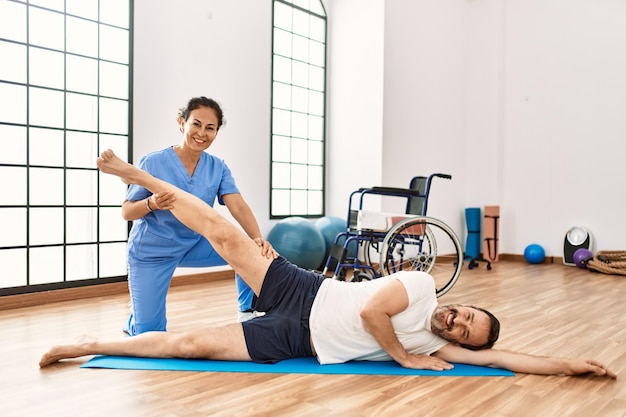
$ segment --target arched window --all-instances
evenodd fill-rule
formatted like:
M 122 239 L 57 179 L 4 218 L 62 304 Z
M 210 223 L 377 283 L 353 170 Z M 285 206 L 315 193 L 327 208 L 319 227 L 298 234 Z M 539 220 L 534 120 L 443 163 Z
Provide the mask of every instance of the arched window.
M 273 0 L 273 39 L 271 157 L 271 187 L 270 210 L 271 218 L 281 218 L 289 216 L 318 217 L 324 215 L 325 120 L 326 14 L 321 0 Z
M 129 224 L 120 215 L 120 195 L 124 195 L 125 187 L 120 181 L 98 172 L 95 162 L 100 150 L 107 148 L 129 149 L 131 80 L 132 0 L 1 0 L 0 5 L 0 140 L 0 176 L 3 190 L 0 194 L 0 295 L 14 294 L 124 280 L 127 274 L 125 250 Z

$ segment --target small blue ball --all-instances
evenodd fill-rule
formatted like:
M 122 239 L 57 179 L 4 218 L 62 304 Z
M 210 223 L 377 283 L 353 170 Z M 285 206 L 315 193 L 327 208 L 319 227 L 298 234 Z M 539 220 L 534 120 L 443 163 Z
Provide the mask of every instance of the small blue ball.
M 545 258 L 545 251 L 541 245 L 535 244 L 530 244 L 525 248 L 524 253 L 524 257 L 529 263 L 534 264 L 538 264 L 542 262 Z

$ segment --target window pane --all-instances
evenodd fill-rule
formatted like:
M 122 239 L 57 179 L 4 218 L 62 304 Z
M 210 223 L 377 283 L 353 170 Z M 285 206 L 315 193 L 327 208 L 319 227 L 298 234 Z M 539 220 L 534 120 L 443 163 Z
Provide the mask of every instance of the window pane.
M 72 281 L 96 278 L 97 276 L 97 245 L 77 245 L 75 246 L 68 246 L 66 249 L 67 259 L 66 274 L 66 278 L 68 281 Z
M 292 137 L 298 137 L 302 138 L 306 137 L 308 129 L 307 128 L 307 115 L 300 113 L 292 113 Z
M 293 73 L 293 78 L 292 84 L 304 87 L 308 87 L 309 75 L 309 65 L 303 62 L 297 61 L 293 61 L 293 68 L 292 75 Z
M 303 165 L 291 165 L 291 188 L 306 189 L 307 187 L 307 167 Z
M 100 1 L 100 18 L 101 22 L 124 28 L 129 28 L 129 0 L 108 0 L 106 1 Z
M 30 87 L 29 90 L 29 121 L 31 125 L 45 126 L 63 128 L 64 126 L 64 105 L 63 92 Z
M 31 245 L 59 244 L 63 244 L 64 236 L 64 229 L 63 208 L 35 208 L 31 207 L 29 210 L 29 236 Z
M 92 131 L 96 131 L 98 127 L 98 97 L 81 94 L 67 93 L 67 128 L 71 129 Z
M 321 166 L 308 166 L 308 188 L 311 190 L 323 190 L 323 171 Z
M 97 171 L 89 170 L 85 170 L 67 169 L 66 180 L 66 203 L 69 205 L 96 205 L 97 203 L 96 193 L 97 177 Z
M 128 102 L 126 101 L 101 98 L 100 103 L 99 119 L 100 121 L 100 130 L 106 132 L 111 133 L 128 134 Z
M 92 133 L 73 132 L 69 131 L 66 134 L 66 165 L 69 167 L 96 168 L 95 161 L 98 153 L 97 150 L 97 135 Z
M 126 240 L 128 227 L 128 222 L 123 219 L 121 213 L 121 208 L 118 207 L 114 208 L 101 208 L 98 222 L 100 230 L 100 241 L 113 241 Z
M 0 38 L 3 38 L 13 40 L 20 42 L 26 42 L 26 6 L 22 4 L 6 1 L 0 1 Z
M 274 56 L 273 69 L 273 79 L 287 84 L 291 83 L 291 73 L 292 67 L 291 62 L 293 60 L 279 56 Z
M 122 63 L 129 63 L 129 32 L 126 30 L 115 28 L 100 24 L 100 58 L 111 61 Z
M 0 148 L 3 150 L 0 153 L 0 163 L 22 164 L 26 164 L 26 128 L 20 126 L 0 125 Z
M 310 65 L 309 68 L 309 82 L 308 84 L 309 88 L 320 91 L 324 91 L 325 87 L 324 69 L 319 67 Z
M 66 13 L 94 20 L 98 20 L 98 0 L 66 0 Z
M 26 249 L 14 249 L 10 250 L 0 250 L 0 262 L 3 266 L 3 272 L 0 276 L 0 287 L 5 288 L 23 286 L 27 284 L 26 273 Z M 1 3 L 7 3 L 5 2 L 0 2 Z
M 30 270 L 30 285 L 58 282 L 62 282 L 64 274 L 64 255 L 62 246 L 56 246 L 54 247 L 31 248 L 29 264 Z
M 283 4 L 278 2 L 274 2 L 274 26 L 290 31 L 292 27 L 292 7 Z
M 305 61 L 309 61 L 309 42 L 306 38 L 296 35 L 292 37 L 293 46 L 292 51 L 292 57 L 297 60 Z
M 308 90 L 303 88 L 297 87 L 292 87 L 292 108 L 294 111 L 306 113 L 308 111 L 309 101 L 309 94 Z
M 64 29 L 64 19 L 63 14 L 33 7 L 29 7 L 29 42 L 33 45 L 43 46 L 61 51 L 64 50 L 64 42 L 65 38 Z
M 273 133 L 278 135 L 289 136 L 291 132 L 291 112 L 287 111 L 275 109 L 273 111 L 273 118 L 272 122 L 273 124 L 272 129 Z
M 96 157 L 103 151 L 107 149 L 112 149 L 119 158 L 127 162 L 128 162 L 128 137 L 123 135 L 113 135 L 99 134 L 100 142 L 100 148 L 97 153 Z
M 0 247 L 19 246 L 26 245 L 26 229 L 26 208 L 0 208 L 0 230 L 3 230 L 0 234 Z M 6 265 L 2 263 L 3 270 Z
M 95 242 L 97 239 L 96 231 L 97 223 L 96 208 L 67 208 L 66 225 L 66 237 L 67 243 L 80 243 Z
M 67 55 L 66 61 L 67 63 L 67 90 L 85 93 L 96 94 L 98 91 L 98 60 L 70 55 Z
M 308 137 L 313 140 L 319 141 L 323 141 L 324 127 L 324 121 L 322 117 L 314 116 L 308 116 Z
M 8 42 L 0 41 L 0 56 L 3 62 L 0 66 L 0 80 L 24 83 L 26 82 L 27 66 L 27 62 L 26 47 L 22 45 L 14 44 Z M 3 0 L 0 4 L 7 3 Z
M 279 29 L 275 29 L 273 43 L 274 41 L 273 49 L 275 54 L 280 55 L 287 57 L 291 57 L 292 49 L 292 35 L 288 32 Z
M 290 203 L 289 205 L 290 197 L 290 192 L 285 190 L 278 190 L 274 189 L 272 192 L 272 209 L 271 216 L 288 216 L 290 213 Z
M 291 146 L 290 142 L 290 138 L 281 136 L 274 136 L 272 143 L 272 160 L 278 162 L 290 162 L 290 156 L 291 152 L 290 150 Z
M 306 215 L 308 214 L 307 196 L 307 192 L 302 190 L 293 190 L 291 194 L 291 208 L 290 208 L 292 215 Z
M 309 35 L 309 13 L 297 9 L 293 9 L 293 32 L 300 35 L 308 37 Z
M 29 168 L 29 202 L 33 205 L 62 205 L 64 200 L 63 179 L 63 169 L 49 168 Z
M 308 61 L 312 64 L 319 66 L 325 66 L 325 45 L 320 43 L 313 41 L 308 42 L 309 48 L 309 54 Z
M 121 205 L 125 198 L 127 187 L 119 178 L 111 175 L 101 174 L 99 177 L 99 204 L 104 205 Z
M 272 163 L 272 188 L 290 188 L 290 164 L 278 163 Z
M 323 193 L 320 191 L 308 191 L 308 213 L 312 214 L 323 213 Z
M 127 261 L 126 254 L 126 243 L 118 243 L 100 244 L 100 258 L 99 260 L 100 276 L 104 277 L 123 276 L 127 274 L 126 261 Z
M 3 192 L 0 193 L 0 205 L 25 205 L 27 200 L 26 197 L 27 184 L 26 180 L 27 176 L 27 172 L 26 168 L 16 167 L 0 167 L 0 178 L 5 179 L 10 178 L 10 181 L 3 180 Z
M 308 144 L 306 139 L 299 139 L 293 138 L 291 142 L 292 146 L 291 162 L 296 163 L 306 164 L 308 159 L 307 153 L 308 151 Z
M 318 141 L 308 141 L 308 163 L 310 164 L 322 166 L 323 164 L 323 143 Z
M 30 84 L 54 88 L 63 89 L 65 73 L 64 68 L 64 54 L 60 52 L 51 51 L 39 48 L 30 47 L 29 52 L 29 80 Z
M 129 79 L 128 66 L 106 62 L 100 62 L 100 94 L 106 96 L 127 99 L 129 87 L 128 88 Z
M 66 44 L 67 52 L 94 57 L 98 57 L 98 23 L 68 16 L 67 19 L 67 37 Z
M 324 94 L 320 92 L 314 91 L 310 91 L 309 96 L 309 100 L 308 111 L 312 114 L 320 116 L 324 115 Z
M 325 22 L 321 19 L 311 15 L 310 28 L 310 32 L 309 36 L 310 38 L 319 42 L 325 42 Z
M 0 121 L 12 123 L 25 124 L 27 117 L 27 100 L 26 87 L 2 83 L 0 82 L 0 109 Z
M 64 0 L 31 0 L 28 2 L 32 5 L 37 5 L 45 7 L 49 9 L 53 9 L 59 11 L 64 11 Z
M 273 99 L 274 107 L 287 109 L 290 108 L 291 102 L 291 87 L 285 84 L 275 82 L 273 85 Z
M 55 166 L 62 167 L 64 163 L 63 153 L 64 149 L 63 130 L 33 128 L 29 128 L 29 165 L 36 165 Z

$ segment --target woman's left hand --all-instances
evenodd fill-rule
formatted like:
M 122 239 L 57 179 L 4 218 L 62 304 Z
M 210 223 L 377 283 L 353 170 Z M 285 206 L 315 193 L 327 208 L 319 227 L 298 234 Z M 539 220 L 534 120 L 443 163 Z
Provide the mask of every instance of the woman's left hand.
M 256 244 L 262 249 L 262 255 L 269 259 L 276 259 L 279 255 L 273 247 L 269 242 L 260 237 L 258 237 L 253 239 Z

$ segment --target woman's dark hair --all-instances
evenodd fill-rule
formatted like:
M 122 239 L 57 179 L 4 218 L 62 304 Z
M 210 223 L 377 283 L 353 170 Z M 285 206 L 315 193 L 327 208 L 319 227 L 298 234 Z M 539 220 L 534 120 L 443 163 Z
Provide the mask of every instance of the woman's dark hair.
M 223 112 L 219 104 L 215 100 L 202 96 L 198 97 L 191 98 L 185 107 L 181 107 L 178 111 L 177 116 L 177 121 L 179 124 L 184 121 L 187 121 L 189 116 L 192 111 L 197 109 L 201 107 L 208 107 L 214 110 L 218 120 L 217 130 L 224 124 Z
M 474 346 L 462 344 L 459 346 L 472 350 L 480 350 L 492 348 L 497 340 L 499 336 L 500 327 L 500 323 L 498 319 L 494 315 L 488 311 L 479 307 L 473 307 L 473 308 L 480 311 L 484 312 L 490 319 L 491 327 L 488 339 L 486 343 L 482 345 L 478 346 Z

